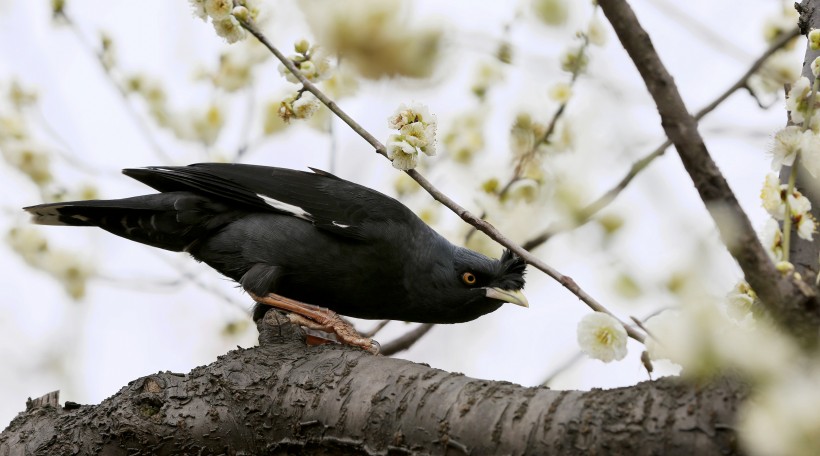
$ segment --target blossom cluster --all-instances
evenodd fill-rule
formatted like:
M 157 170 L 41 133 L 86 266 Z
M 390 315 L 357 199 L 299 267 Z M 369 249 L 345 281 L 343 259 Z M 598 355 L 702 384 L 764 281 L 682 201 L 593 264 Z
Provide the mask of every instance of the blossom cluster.
M 392 129 L 398 130 L 399 134 L 391 134 L 388 139 L 386 152 L 394 167 L 401 170 L 408 170 L 417 167 L 420 152 L 433 157 L 436 153 L 435 145 L 436 123 L 436 117 L 430 113 L 427 107 L 419 103 L 413 103 L 408 106 L 402 104 L 393 115 L 388 118 L 388 126 Z
M 292 118 L 303 119 L 311 117 L 320 107 L 320 102 L 312 93 L 305 91 L 299 91 L 283 100 L 280 104 L 278 114 L 285 122 L 289 122 Z
M 328 56 L 324 50 L 318 46 L 310 44 L 307 40 L 303 39 L 293 44 L 297 54 L 288 57 L 291 61 L 299 70 L 302 75 L 308 80 L 315 83 L 327 79 L 330 75 L 330 65 Z M 286 68 L 284 64 L 280 63 L 278 67 L 279 72 L 290 82 L 295 83 L 299 83 L 299 79 Z
M 246 37 L 246 33 L 240 22 L 250 20 L 254 18 L 258 15 L 259 11 L 255 4 L 250 0 L 189 0 L 192 7 L 194 15 L 206 22 L 209 17 L 217 34 L 229 43 L 233 43 L 242 40 Z
M 817 92 L 817 87 L 812 85 L 806 77 L 801 77 L 792 86 L 786 98 L 786 107 L 793 124 L 782 129 L 775 134 L 772 149 L 772 171 L 779 172 L 783 166 L 793 167 L 798 166 L 803 168 L 815 178 L 820 177 L 820 108 L 820 97 Z M 788 222 L 789 226 L 794 226 L 799 237 L 810 242 L 817 228 L 817 222 L 811 213 L 811 202 L 794 186 L 794 180 L 790 179 L 788 184 L 782 184 L 774 173 L 766 177 L 761 193 L 762 205 L 774 219 Z M 782 257 L 788 260 L 788 252 L 781 252 Z
M 762 204 L 764 208 L 774 219 L 783 221 L 786 217 L 787 203 L 790 216 L 800 238 L 811 241 L 816 230 L 816 221 L 811 213 L 811 201 L 794 188 L 789 192 L 788 184 L 781 184 L 776 174 L 769 173 L 766 177 L 761 193 Z

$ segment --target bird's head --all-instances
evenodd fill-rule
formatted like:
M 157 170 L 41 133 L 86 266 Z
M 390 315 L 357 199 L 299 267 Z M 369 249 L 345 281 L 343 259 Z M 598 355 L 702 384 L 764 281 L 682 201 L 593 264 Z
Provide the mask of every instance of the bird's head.
M 453 323 L 469 321 L 496 310 L 505 303 L 511 303 L 528 308 L 528 301 L 521 291 L 525 284 L 525 261 L 507 249 L 499 260 L 489 258 L 471 250 L 455 246 L 452 270 L 438 277 L 439 284 L 437 292 L 444 308 L 436 309 L 441 312 L 441 323 Z

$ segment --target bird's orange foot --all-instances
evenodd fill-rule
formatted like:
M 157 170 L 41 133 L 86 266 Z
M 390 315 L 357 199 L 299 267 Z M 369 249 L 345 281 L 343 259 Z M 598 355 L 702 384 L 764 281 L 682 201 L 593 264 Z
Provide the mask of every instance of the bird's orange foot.
M 289 312 L 288 318 L 295 323 L 310 329 L 318 330 L 334 334 L 340 343 L 357 347 L 375 354 L 379 353 L 380 346 L 375 340 L 361 336 L 352 325 L 344 320 L 336 313 L 328 309 L 317 306 L 296 301 L 274 293 L 270 293 L 265 296 L 259 296 L 249 292 L 249 294 L 256 302 L 274 307 Z

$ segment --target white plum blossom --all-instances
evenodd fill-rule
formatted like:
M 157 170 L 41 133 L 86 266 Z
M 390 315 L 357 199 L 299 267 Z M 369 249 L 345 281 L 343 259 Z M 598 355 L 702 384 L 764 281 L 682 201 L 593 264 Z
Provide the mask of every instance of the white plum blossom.
M 478 66 L 474 81 L 471 86 L 471 92 L 477 96 L 478 98 L 483 100 L 491 87 L 495 84 L 503 80 L 504 76 L 498 62 L 486 62 Z
M 246 33 L 244 29 L 237 20 L 237 19 L 231 16 L 226 19 L 213 21 L 213 25 L 217 35 L 224 38 L 230 44 L 243 40 L 246 36 Z
M 293 113 L 295 117 L 303 119 L 311 116 L 320 108 L 320 102 L 311 92 L 304 92 L 298 99 L 293 102 Z
M 772 170 L 777 171 L 783 166 L 791 166 L 793 163 L 801 147 L 803 140 L 803 128 L 795 126 L 789 126 L 782 129 L 775 134 L 774 141 L 772 147 Z
M 204 8 L 206 13 L 215 21 L 223 20 L 230 17 L 233 7 L 233 0 L 204 0 Z
M 785 6 L 777 13 L 767 15 L 763 27 L 763 35 L 767 42 L 767 43 L 772 44 L 784 33 L 792 29 L 799 19 L 799 15 L 796 9 L 790 6 L 783 5 Z
M 280 104 L 278 109 L 278 113 L 282 120 L 289 122 L 291 118 L 306 119 L 311 117 L 320 107 L 320 101 L 310 92 L 304 92 L 298 92 L 284 99 Z
M 248 21 L 252 19 L 252 15 L 250 11 L 244 6 L 237 6 L 232 9 L 231 13 L 234 17 L 240 21 Z
M 393 167 L 404 171 L 415 168 L 418 163 L 418 150 L 403 139 L 401 135 L 391 135 L 388 141 L 386 150 L 387 156 L 391 161 Z
M 606 362 L 623 359 L 627 353 L 627 332 L 621 323 L 615 318 L 605 313 L 596 312 L 586 315 L 578 324 L 577 337 L 580 348 L 591 357 Z
M 820 116 L 814 115 L 812 121 L 812 129 L 806 130 L 803 134 L 800 149 L 800 162 L 809 173 L 815 178 L 820 177 L 820 134 L 814 131 L 815 126 L 814 124 L 816 120 L 820 120 Z
M 569 16 L 569 10 L 570 2 L 567 0 L 534 0 L 532 3 L 532 7 L 536 17 L 549 26 L 556 26 L 564 24 L 567 20 Z
M 790 216 L 796 227 L 798 236 L 807 240 L 812 240 L 813 234 L 816 230 L 816 221 L 811 213 L 811 201 L 796 189 L 793 189 L 791 194 L 787 195 Z M 770 173 L 766 177 L 761 193 L 762 205 L 773 218 L 777 220 L 784 220 L 786 213 L 786 206 L 784 197 L 788 191 L 788 186 L 780 183 L 776 175 Z
M 248 6 L 248 1 L 220 0 L 188 0 L 195 16 L 205 21 L 210 18 L 215 31 L 218 36 L 225 38 L 228 43 L 233 43 L 242 40 L 246 37 L 246 33 L 238 19 L 245 20 L 250 20 L 258 14 L 258 9 Z
M 746 281 L 739 281 L 726 298 L 724 308 L 727 317 L 732 321 L 742 326 L 752 326 L 755 320 L 752 309 L 757 299 L 757 295 L 751 287 Z
M 406 124 L 414 122 L 421 122 L 435 125 L 436 119 L 434 115 L 430 114 L 428 107 L 420 103 L 414 102 L 409 105 L 401 104 L 394 114 L 388 118 L 388 127 L 392 129 L 400 129 Z
M 401 135 L 408 143 L 429 156 L 434 156 L 436 152 L 435 147 L 435 124 L 430 124 L 426 125 L 422 122 L 415 122 L 404 125 L 399 131 Z
M 565 50 L 560 59 L 562 70 L 569 73 L 576 74 L 580 74 L 585 71 L 589 61 L 589 58 L 584 47 L 576 45 L 572 45 Z
M 820 50 L 820 29 L 812 29 L 809 33 L 807 37 L 809 42 L 810 48 L 813 50 Z
M 812 73 L 816 78 L 820 72 L 820 57 L 818 57 L 810 65 Z
M 813 239 L 813 235 L 816 230 L 816 222 L 811 216 L 807 214 L 807 216 L 801 217 L 797 224 L 797 233 L 799 237 L 805 240 L 812 241 Z
M 794 190 L 791 195 L 788 196 L 790 210 L 792 217 L 796 217 L 811 212 L 811 203 L 809 199 L 796 190 Z
M 388 117 L 388 127 L 399 130 L 399 134 L 393 134 L 389 137 L 386 151 L 395 168 L 403 170 L 413 169 L 418 163 L 418 154 L 423 153 L 429 156 L 436 155 L 435 141 L 436 129 L 436 117 L 430 114 L 427 107 L 418 103 L 414 103 L 409 106 L 402 104 L 392 116 Z
M 786 107 L 790 114 L 792 122 L 796 124 L 801 124 L 805 119 L 805 115 L 808 114 L 809 102 L 808 98 L 811 92 L 811 84 L 807 77 L 800 77 L 792 86 L 786 99 Z
M 329 59 L 326 52 L 317 46 L 310 46 L 306 40 L 301 40 L 295 43 L 295 49 L 300 53 L 288 57 L 291 61 L 299 70 L 302 75 L 311 82 L 319 82 L 328 79 L 331 74 L 331 68 Z M 295 83 L 299 83 L 298 78 L 289 71 L 285 65 L 280 63 L 278 67 L 279 72 L 290 82 Z
M 785 216 L 785 206 L 782 195 L 784 194 L 788 186 L 781 184 L 776 174 L 770 173 L 766 177 L 761 192 L 762 206 L 771 216 L 778 220 L 782 220 Z
M 778 222 L 773 219 L 768 219 L 760 233 L 760 238 L 768 253 L 773 261 L 780 261 L 783 257 L 782 233 Z
M 565 103 L 571 98 L 572 94 L 572 89 L 569 83 L 564 82 L 560 82 L 555 84 L 550 88 L 549 93 L 550 98 L 555 101 L 559 103 Z
M 206 21 L 208 16 L 205 7 L 204 0 L 189 0 L 190 5 L 191 5 L 194 16 Z
M 607 39 L 607 34 L 606 29 L 601 20 L 600 20 L 597 15 L 591 19 L 587 31 L 587 37 L 590 43 L 597 46 L 605 46 Z

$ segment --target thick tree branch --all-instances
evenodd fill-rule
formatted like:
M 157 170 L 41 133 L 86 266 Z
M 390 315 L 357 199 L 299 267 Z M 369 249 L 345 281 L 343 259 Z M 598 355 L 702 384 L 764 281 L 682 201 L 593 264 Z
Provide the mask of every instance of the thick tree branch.
M 715 221 L 724 243 L 743 271 L 746 279 L 767 306 L 777 316 L 778 320 L 800 339 L 811 343 L 815 343 L 820 322 L 815 293 L 800 281 L 785 277 L 778 273 L 758 239 L 746 215 L 710 155 L 697 129 L 697 122 L 687 110 L 672 78 L 661 61 L 648 35 L 625 0 L 600 0 L 599 5 L 612 25 L 623 46 L 636 66 L 657 106 L 665 132 L 674 145 L 701 198 Z
M 541 387 L 527 388 L 508 383 L 479 380 L 398 359 L 375 356 L 352 348 L 337 346 L 306 347 L 300 329 L 272 310 L 260 324 L 260 347 L 234 350 L 208 366 L 196 368 L 187 375 L 164 372 L 137 379 L 98 405 L 33 406 L 19 415 L 0 436 L 0 455 L 107 454 L 419 454 L 619 454 L 644 455 L 737 454 L 734 413 L 746 394 L 743 388 L 726 380 L 695 388 L 673 377 L 609 391 L 554 391 Z
M 420 173 L 413 168 L 405 172 L 418 183 L 426 192 L 469 224 L 488 235 L 489 237 L 518 255 L 531 265 L 547 274 L 575 295 L 590 308 L 596 311 L 606 313 L 616 318 L 614 314 L 582 289 L 576 283 L 571 277 L 564 275 L 541 260 L 504 235 L 488 222 L 476 216 L 461 206 L 438 189 Z M 268 41 L 264 34 L 256 28 L 255 24 L 247 22 L 241 22 L 242 26 L 253 35 L 281 61 L 284 66 L 297 78 L 305 89 L 313 94 L 338 117 L 372 146 L 382 156 L 387 157 L 385 146 L 362 126 L 342 110 L 339 106 L 303 75 L 293 62 Z M 629 336 L 643 343 L 644 335 L 632 326 L 621 321 Z

